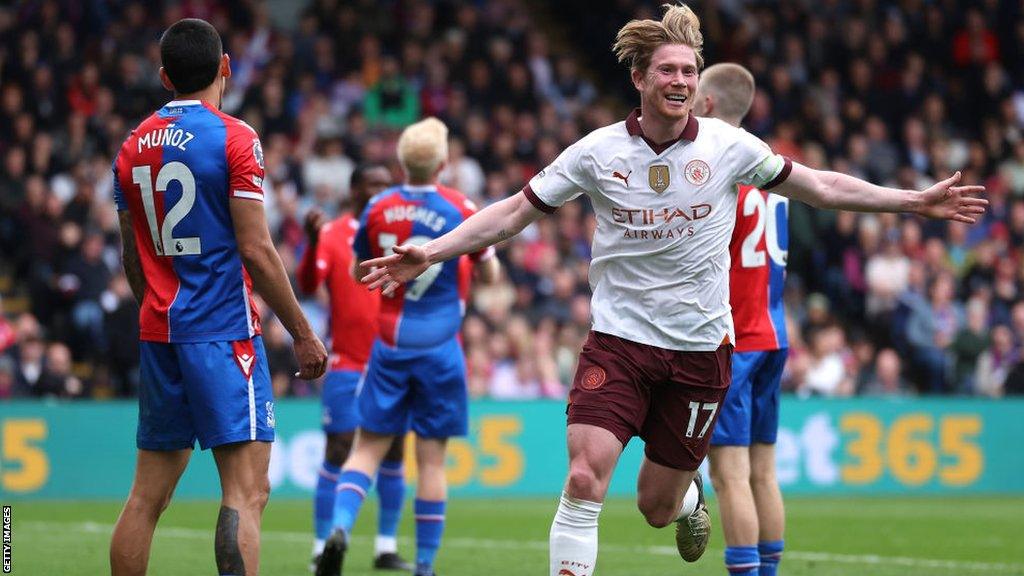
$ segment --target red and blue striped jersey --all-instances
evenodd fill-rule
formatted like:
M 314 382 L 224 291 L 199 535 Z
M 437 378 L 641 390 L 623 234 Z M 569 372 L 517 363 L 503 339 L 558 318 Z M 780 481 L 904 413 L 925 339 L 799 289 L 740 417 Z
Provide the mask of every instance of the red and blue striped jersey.
M 784 318 L 783 293 L 788 253 L 788 200 L 784 197 L 766 192 L 750 186 L 739 186 L 736 219 L 730 246 L 731 261 L 730 280 L 730 300 L 736 335 L 736 351 L 755 351 L 776 350 L 789 347 Z
M 331 370 L 349 370 L 362 371 L 370 356 L 373 343 L 376 338 L 380 299 L 377 292 L 371 292 L 367 287 L 352 276 L 353 251 L 352 246 L 359 223 L 351 214 L 346 214 L 323 226 L 320 232 L 316 250 L 307 248 L 297 269 L 297 279 L 300 290 L 308 294 L 313 293 L 322 282 L 326 282 L 330 303 L 331 352 Z
M 390 296 L 381 298 L 379 326 L 381 340 L 387 345 L 402 348 L 424 348 L 437 346 L 456 336 L 460 328 L 471 278 L 472 261 L 493 257 L 493 247 L 470 255 L 435 264 L 414 280 L 400 287 Z M 452 230 L 476 211 L 476 207 L 458 191 L 444 186 L 416 186 L 404 185 L 385 190 L 372 199 L 362 214 L 353 247 L 356 256 L 360 261 L 392 253 L 392 246 L 404 244 L 421 245 Z
M 260 333 L 258 313 L 252 298 L 252 283 L 240 257 L 229 207 L 230 197 L 262 202 L 263 155 L 258 136 L 251 127 L 202 101 L 171 101 L 140 124 L 126 139 L 114 163 L 114 197 L 119 211 L 129 210 L 146 286 L 140 309 L 140 336 L 142 340 L 174 343 L 242 340 Z

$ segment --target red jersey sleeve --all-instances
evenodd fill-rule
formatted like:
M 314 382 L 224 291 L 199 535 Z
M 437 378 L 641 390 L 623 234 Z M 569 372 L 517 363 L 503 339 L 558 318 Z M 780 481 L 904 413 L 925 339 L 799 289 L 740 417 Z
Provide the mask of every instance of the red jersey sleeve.
M 302 257 L 296 269 L 296 278 L 299 289 L 304 293 L 308 295 L 314 293 L 326 275 L 326 263 L 323 258 L 322 254 L 323 248 L 322 242 L 319 242 L 315 249 L 307 244 Z
M 229 177 L 229 196 L 234 197 L 263 201 L 263 195 L 262 186 L 265 173 L 263 152 L 260 141 L 255 131 L 245 123 L 236 120 L 227 124 L 227 139 L 226 148 Z

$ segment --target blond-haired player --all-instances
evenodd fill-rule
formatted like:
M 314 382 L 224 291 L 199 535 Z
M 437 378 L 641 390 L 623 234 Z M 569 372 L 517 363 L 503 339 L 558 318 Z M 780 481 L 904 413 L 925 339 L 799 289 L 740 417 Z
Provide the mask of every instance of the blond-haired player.
M 730 380 L 734 334 L 728 299 L 729 243 L 735 218 L 737 184 L 749 184 L 818 206 L 859 211 L 904 211 L 967 222 L 984 212 L 986 201 L 967 196 L 984 189 L 979 186 L 957 186 L 959 174 L 922 191 L 883 188 L 845 175 L 809 169 L 778 155 L 756 137 L 717 119 L 698 119 L 691 113 L 702 63 L 699 19 L 687 6 L 666 6 L 662 20 L 631 21 L 620 30 L 613 50 L 627 64 L 641 103 L 624 121 L 595 130 L 568 148 L 519 193 L 482 210 L 452 232 L 422 245 L 408 244 L 395 247 L 396 254 L 362 263 L 377 268 L 363 280 L 387 294 L 398 292 L 437 264 L 509 238 L 535 220 L 581 194 L 589 195 L 597 217 L 590 276 L 593 298 L 593 329 L 582 351 L 569 399 L 567 439 L 570 463 L 567 480 L 550 533 L 550 575 L 583 576 L 592 575 L 597 554 L 597 521 L 612 473 L 624 445 L 635 435 L 647 442 L 637 484 L 637 505 L 649 524 L 658 528 L 676 523 L 677 547 L 685 560 L 696 560 L 706 547 L 709 521 L 694 485 L 697 467 L 706 455 L 712 426 Z
M 709 460 L 726 542 L 725 563 L 730 574 L 737 576 L 775 576 L 783 551 L 784 507 L 775 472 L 775 445 L 778 428 L 780 384 L 788 349 L 782 296 L 788 247 L 788 199 L 749 186 L 738 187 L 736 221 L 731 241 L 730 300 L 736 337 L 731 383 L 712 433 Z M 752 74 L 739 64 L 725 63 L 712 66 L 703 71 L 695 99 L 694 114 L 720 119 L 738 127 L 754 99 L 755 83 Z
M 417 576 L 431 576 L 444 525 L 447 490 L 445 474 L 446 443 L 449 437 L 466 435 L 469 427 L 464 357 L 457 339 L 473 260 L 478 261 L 481 281 L 496 282 L 499 266 L 492 249 L 484 247 L 467 257 L 436 265 L 412 283 L 381 297 L 379 332 L 363 377 L 357 403 L 361 420 L 351 452 L 339 475 L 332 531 L 315 570 L 318 576 L 340 575 L 351 530 L 372 480 L 395 436 L 404 436 L 410 427 L 416 434 L 416 460 L 419 477 L 415 503 Z M 447 159 L 447 127 L 432 117 L 407 127 L 399 139 L 397 153 L 406 176 L 405 184 L 385 190 L 372 199 L 362 213 L 352 248 L 358 261 L 389 254 L 394 246 L 402 244 L 422 245 L 454 229 L 476 211 L 474 205 L 459 192 L 435 183 Z M 357 278 L 364 272 L 356 267 Z

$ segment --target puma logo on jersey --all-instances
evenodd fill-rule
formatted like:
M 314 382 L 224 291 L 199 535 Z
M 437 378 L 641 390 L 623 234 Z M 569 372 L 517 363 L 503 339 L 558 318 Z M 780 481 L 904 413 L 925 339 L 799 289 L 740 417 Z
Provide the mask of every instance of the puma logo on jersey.
M 628 179 L 632 172 L 631 170 L 623 176 L 619 171 L 614 171 L 612 175 L 615 178 L 622 179 L 625 184 L 628 188 Z

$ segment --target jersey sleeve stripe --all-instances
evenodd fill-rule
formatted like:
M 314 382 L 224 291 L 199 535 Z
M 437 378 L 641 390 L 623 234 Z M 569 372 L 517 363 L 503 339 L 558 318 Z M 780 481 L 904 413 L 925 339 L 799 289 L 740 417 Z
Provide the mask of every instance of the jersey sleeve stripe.
M 248 191 L 235 190 L 231 193 L 233 197 L 250 199 L 260 201 L 262 202 L 264 199 L 262 194 L 260 193 Z
M 780 184 L 786 180 L 792 171 L 792 160 L 787 157 L 783 157 L 784 161 L 784 165 L 777 176 L 760 188 L 765 191 L 766 191 Z
M 537 196 L 530 185 L 527 185 L 522 191 L 533 206 L 544 213 L 550 214 L 556 212 L 556 207 L 553 207 L 547 204 Z

